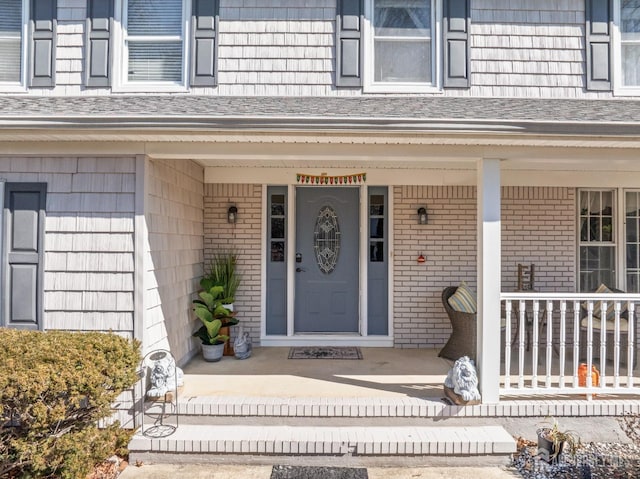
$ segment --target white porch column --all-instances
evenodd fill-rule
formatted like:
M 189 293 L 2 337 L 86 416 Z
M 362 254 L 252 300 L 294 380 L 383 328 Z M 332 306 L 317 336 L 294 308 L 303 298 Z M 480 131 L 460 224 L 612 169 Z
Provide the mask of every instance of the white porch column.
M 483 403 L 497 403 L 499 399 L 500 355 L 500 322 L 501 312 L 500 301 L 501 279 L 501 198 L 500 159 L 483 159 L 478 161 L 477 178 L 478 258 L 477 264 L 478 304 L 478 330 L 477 345 L 479 385 Z

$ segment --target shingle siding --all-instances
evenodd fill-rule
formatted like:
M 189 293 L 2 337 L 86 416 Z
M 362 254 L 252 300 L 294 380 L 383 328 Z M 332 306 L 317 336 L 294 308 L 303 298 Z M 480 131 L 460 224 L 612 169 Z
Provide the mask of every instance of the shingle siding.
M 130 157 L 70 158 L 4 157 L 0 159 L 0 176 L 10 182 L 47 182 L 47 196 L 45 230 L 44 281 L 44 329 L 115 331 L 128 337 L 133 337 L 133 317 L 134 265 L 133 261 L 134 207 L 133 187 L 135 172 L 134 159 Z
M 458 93 L 479 96 L 562 97 L 566 98 L 603 96 L 603 95 L 584 92 L 585 78 L 585 2 L 581 0 L 570 0 L 559 2 L 552 0 L 542 0 L 534 3 L 521 1 L 515 2 L 505 2 L 497 0 L 472 1 L 471 57 L 472 87 L 466 92 Z
M 335 89 L 335 28 L 336 0 L 318 0 L 299 2 L 286 0 L 246 1 L 220 0 L 218 68 L 218 87 L 192 87 L 188 93 L 209 95 L 314 96 L 360 95 L 361 89 Z M 610 92 L 585 92 L 585 2 L 581 0 L 555 1 L 551 0 L 507 2 L 499 0 L 473 0 L 471 14 L 471 87 L 467 89 L 448 89 L 441 93 L 452 96 L 531 97 L 597 98 L 611 96 Z M 28 93 L 35 95 L 95 95 L 108 94 L 110 90 L 102 88 L 85 89 L 82 85 L 86 2 L 78 0 L 58 0 L 58 33 L 55 89 L 33 88 Z
M 148 177 L 147 209 L 146 214 L 149 250 L 146 259 L 144 312 L 146 351 L 168 347 L 181 365 L 196 353 L 200 346 L 190 335 L 198 327 L 191 311 L 192 301 L 202 275 L 203 259 L 203 168 L 191 160 L 169 160 L 151 159 L 147 161 Z

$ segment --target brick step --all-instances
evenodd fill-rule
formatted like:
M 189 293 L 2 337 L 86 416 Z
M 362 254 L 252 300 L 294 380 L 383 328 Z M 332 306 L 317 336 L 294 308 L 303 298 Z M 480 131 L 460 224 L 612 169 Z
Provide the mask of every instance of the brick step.
M 610 399 L 605 401 L 586 401 L 582 398 L 561 400 L 504 400 L 496 404 L 485 404 L 461 406 L 448 404 L 439 399 L 429 398 L 306 398 L 235 396 L 198 396 L 196 397 L 178 397 L 177 411 L 180 416 L 251 417 L 354 417 L 362 418 L 393 417 L 419 418 L 430 417 L 532 417 L 561 416 L 616 416 L 624 414 L 640 412 L 640 406 L 637 400 Z
M 136 434 L 129 445 L 130 461 L 143 460 L 149 462 L 173 462 L 177 455 L 186 462 L 206 462 L 220 456 L 248 455 L 273 457 L 278 456 L 386 457 L 401 456 L 498 456 L 504 458 L 516 451 L 516 442 L 502 426 L 426 427 L 395 427 L 357 426 L 335 427 L 269 425 L 194 425 L 180 424 L 171 435 L 161 438 L 147 437 L 143 433 L 154 433 L 147 427 Z

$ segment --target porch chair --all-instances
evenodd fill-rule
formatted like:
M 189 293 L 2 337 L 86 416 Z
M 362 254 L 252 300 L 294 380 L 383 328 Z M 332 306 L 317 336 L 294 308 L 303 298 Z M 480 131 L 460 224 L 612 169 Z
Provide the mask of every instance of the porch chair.
M 606 361 L 614 361 L 614 342 L 615 324 L 613 308 L 613 304 L 608 304 L 606 326 Z M 627 364 L 628 339 L 628 311 L 624 302 L 623 307 L 620 313 L 620 364 Z M 601 325 L 599 301 L 594 304 L 593 319 L 593 359 L 600 359 L 601 331 Z M 581 357 L 586 358 L 586 351 L 588 324 L 588 311 L 585 302 L 581 306 L 580 337 L 580 345 Z M 608 287 L 602 283 L 593 293 L 625 293 L 625 291 Z M 637 360 L 635 356 L 631 367 L 634 367 Z
M 516 265 L 518 269 L 517 278 L 517 287 L 516 291 L 535 291 L 535 264 L 531 263 L 529 266 L 521 264 Z
M 457 286 L 449 286 L 444 289 L 442 293 L 442 303 L 451 323 L 452 328 L 452 332 L 447 342 L 437 356 L 452 360 L 456 360 L 463 356 L 468 356 L 475 361 L 477 353 L 477 317 L 476 313 L 467 313 L 454 310 L 450 305 L 448 300 L 457 290 Z
M 530 292 L 536 292 L 535 285 L 535 264 L 525 265 L 518 263 L 517 268 L 517 283 L 516 292 L 521 292 L 525 291 Z M 525 311 L 525 324 L 526 346 L 526 351 L 530 351 L 531 341 L 531 332 L 530 328 L 531 324 L 531 319 L 528 311 Z M 515 345 L 519 334 L 520 323 L 519 319 L 519 310 L 518 303 L 514 303 L 515 323 L 515 330 L 511 344 Z M 546 321 L 543 321 L 543 325 L 546 325 Z M 503 313 L 503 319 L 505 316 Z

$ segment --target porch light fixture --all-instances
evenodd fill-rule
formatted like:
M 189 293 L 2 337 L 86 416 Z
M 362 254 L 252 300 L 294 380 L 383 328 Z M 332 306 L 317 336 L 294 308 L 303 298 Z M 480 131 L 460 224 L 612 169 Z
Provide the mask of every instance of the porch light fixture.
M 421 207 L 417 210 L 418 218 L 418 224 L 421 225 L 426 225 L 428 222 L 428 217 L 427 212 L 425 207 Z
M 235 224 L 237 220 L 237 216 L 238 210 L 236 206 L 230 206 L 228 209 L 228 213 L 227 220 L 228 218 L 228 223 Z

